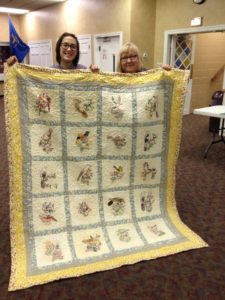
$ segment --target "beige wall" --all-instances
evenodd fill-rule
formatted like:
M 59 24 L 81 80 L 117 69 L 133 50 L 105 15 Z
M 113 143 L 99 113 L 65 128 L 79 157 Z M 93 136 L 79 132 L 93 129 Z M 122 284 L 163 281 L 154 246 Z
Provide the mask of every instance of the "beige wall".
M 8 16 L 5 14 L 0 14 L 0 42 L 9 42 L 9 33 Z M 19 35 L 20 33 L 21 35 L 20 26 L 19 17 L 17 16 L 11 16 L 11 18 L 16 29 Z
M 73 32 L 77 35 L 105 33 L 122 31 L 124 41 L 128 41 L 130 38 L 130 24 L 131 4 L 131 0 L 78 0 L 74 1 L 69 1 L 59 4 L 28 14 L 21 19 L 21 27 L 23 34 L 24 41 L 31 41 L 45 39 L 52 39 L 53 43 L 53 48 L 55 48 L 55 43 L 58 37 L 65 31 Z
M 203 26 L 212 25 L 225 24 L 225 0 L 206 0 L 204 4 L 200 5 L 194 4 L 192 0 L 156 0 L 156 18 L 155 29 L 154 62 L 154 66 L 156 66 L 157 62 L 161 62 L 163 57 L 163 53 L 164 31 L 173 29 L 188 28 L 190 27 L 190 23 L 192 18 L 199 16 L 203 16 Z
M 191 111 L 196 108 L 207 106 L 211 103 L 211 97 L 214 92 L 222 89 L 223 72 L 218 73 L 218 75 L 213 81 L 212 79 L 217 72 L 225 65 L 225 33 L 207 33 L 203 34 L 196 34 L 196 47 L 194 63 L 193 75 L 192 92 Z
M 131 11 L 131 27 L 130 40 L 138 46 L 140 50 L 141 54 L 147 53 L 147 58 L 143 58 L 143 65 L 149 68 L 153 68 L 154 56 L 154 50 L 155 28 L 155 23 L 156 1 L 154 0 L 132 0 Z

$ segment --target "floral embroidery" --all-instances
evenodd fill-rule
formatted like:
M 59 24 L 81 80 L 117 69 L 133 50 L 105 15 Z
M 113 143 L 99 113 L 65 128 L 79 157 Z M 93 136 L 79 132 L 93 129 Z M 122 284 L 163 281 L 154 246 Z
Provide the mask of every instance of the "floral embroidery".
M 91 178 L 93 177 L 93 173 L 91 167 L 92 169 L 91 165 L 87 164 L 89 165 L 87 165 L 81 170 L 77 179 L 77 181 L 80 181 L 81 183 L 89 185 Z
M 89 117 L 88 116 L 88 112 L 90 111 L 93 111 L 94 108 L 93 103 L 91 99 L 75 99 L 74 102 L 75 107 L 76 111 L 77 111 L 85 118 Z
M 54 206 L 54 204 L 50 202 L 49 203 L 45 202 L 42 206 L 42 211 L 44 212 L 40 213 L 39 217 L 44 224 L 49 225 L 53 222 L 51 221 L 57 222 L 57 219 L 52 215 L 55 211 Z
M 117 197 L 113 197 L 115 198 L 110 198 L 108 204 L 108 206 L 112 206 L 112 212 L 114 216 L 121 215 L 124 213 L 125 207 L 125 200 L 123 198 Z
M 150 168 L 149 164 L 148 162 L 144 162 L 143 165 L 143 170 L 141 174 L 141 175 L 144 181 L 145 180 L 146 180 L 149 175 L 151 176 L 151 179 L 154 179 L 157 172 L 156 168 Z
M 99 251 L 100 249 L 101 244 L 100 239 L 100 235 L 96 235 L 95 237 L 91 236 L 90 237 L 89 239 L 83 240 L 81 241 L 86 244 L 87 244 L 86 248 L 86 252 L 92 251 L 95 252 Z
M 120 164 L 119 166 L 113 166 L 114 170 L 110 172 L 111 181 L 114 182 L 115 180 L 119 180 L 120 179 L 124 176 L 123 168 Z
M 117 234 L 119 238 L 119 240 L 124 242 L 128 242 L 132 239 L 131 238 L 129 234 L 129 229 L 124 229 L 120 228 L 122 229 L 117 230 Z
M 84 201 L 80 203 L 79 202 L 78 212 L 84 216 L 88 216 L 91 210 L 91 208 L 89 207 L 85 201 Z
M 52 260 L 53 262 L 58 259 L 59 260 L 63 259 L 64 257 L 62 253 L 62 251 L 58 242 L 54 244 L 54 243 L 50 241 L 46 241 L 45 244 L 45 255 L 50 256 L 52 256 Z
M 126 145 L 126 136 L 115 135 L 117 136 L 108 135 L 107 138 L 108 139 L 112 140 L 114 143 L 117 149 L 120 149 Z
M 45 168 L 41 170 L 41 175 L 40 173 L 41 181 L 41 186 L 43 189 L 47 188 L 51 189 L 52 188 L 56 188 L 57 190 L 58 185 L 54 183 L 54 179 L 56 179 L 56 175 L 55 173 L 49 174 L 47 172 Z
M 39 114 L 39 116 L 41 112 L 45 113 L 50 112 L 51 106 L 51 97 L 46 93 L 44 92 L 38 96 L 38 101 L 37 99 L 35 107 L 37 111 L 38 109 Z
M 146 193 L 142 193 L 141 197 L 140 201 L 141 199 L 141 207 L 142 211 L 144 211 L 151 212 L 152 208 L 152 205 L 154 201 L 154 198 L 152 194 L 150 193 L 152 192 L 148 192 Z
M 80 149 L 81 152 L 86 149 L 89 149 L 90 148 L 90 144 L 91 144 L 89 140 L 89 131 L 85 131 L 84 133 L 78 133 L 76 140 L 76 144 Z
M 49 128 L 47 132 L 42 135 L 40 140 L 39 142 L 39 146 L 42 147 L 43 151 L 45 151 L 47 153 L 51 152 L 54 148 L 52 146 L 52 139 L 51 141 L 53 129 L 51 128 Z
M 148 227 L 151 232 L 158 236 L 161 236 L 165 234 L 166 233 L 159 229 L 158 228 L 156 224 L 155 225 L 149 226 Z
M 156 143 L 157 135 L 155 133 L 151 134 L 150 133 L 146 133 L 145 135 L 144 144 L 144 151 L 147 151 L 151 149 L 149 148 L 152 148 Z
M 116 100 L 112 95 L 111 101 L 112 100 L 111 112 L 114 116 L 115 118 L 120 119 L 123 117 L 124 111 L 119 107 L 123 104 L 121 104 L 121 99 L 119 95 Z
M 155 114 L 157 118 L 159 117 L 158 110 L 158 97 L 156 96 L 152 96 L 152 98 L 148 99 L 146 105 L 145 104 L 145 109 L 148 114 L 151 119 L 153 115 L 155 112 Z

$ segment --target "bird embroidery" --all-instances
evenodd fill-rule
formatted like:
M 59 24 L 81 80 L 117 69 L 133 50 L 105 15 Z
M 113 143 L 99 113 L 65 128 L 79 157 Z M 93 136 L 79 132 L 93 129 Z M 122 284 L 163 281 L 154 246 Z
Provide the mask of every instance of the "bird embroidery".
M 88 116 L 88 112 L 90 111 L 93 111 L 94 107 L 93 109 L 93 104 L 91 99 L 75 99 L 74 101 L 75 109 L 85 118 L 89 117 Z
M 107 138 L 108 139 L 112 140 L 115 145 L 117 149 L 120 149 L 126 145 L 126 136 L 115 135 L 117 136 L 108 135 Z
M 39 217 L 44 224 L 50 225 L 53 222 L 51 221 L 57 222 L 57 220 L 53 215 L 54 211 L 55 213 L 54 204 L 50 202 L 49 203 L 45 202 L 42 206 L 42 213 L 40 213 Z
M 121 106 L 122 105 L 120 96 L 116 97 L 118 98 L 116 100 L 112 95 L 112 99 L 111 99 L 112 101 L 111 112 L 115 118 L 120 119 L 123 117 L 124 111 L 120 108 Z
M 155 225 L 149 226 L 148 227 L 149 230 L 157 236 L 161 236 L 165 234 L 165 232 L 159 229 L 156 224 Z
M 77 181 L 80 181 L 81 183 L 89 185 L 91 179 L 93 175 L 92 168 L 91 170 L 91 165 L 86 165 L 80 172 L 77 178 Z
M 91 251 L 96 252 L 100 250 L 101 244 L 100 239 L 100 235 L 96 234 L 94 238 L 91 234 L 89 239 L 82 240 L 83 243 L 87 245 L 86 248 L 87 253 L 89 251 Z
M 44 92 L 38 96 L 38 100 L 36 102 L 36 109 L 38 110 L 39 114 L 39 116 L 41 112 L 48 113 L 46 112 L 50 112 L 51 106 L 51 97 L 46 93 Z
M 158 108 L 158 97 L 156 96 L 152 96 L 152 98 L 148 99 L 148 100 L 145 106 L 145 109 L 148 113 L 150 118 L 152 118 L 153 114 L 155 113 L 157 119 L 159 117 Z
M 149 148 L 152 148 L 156 143 L 157 135 L 155 133 L 151 134 L 150 133 L 146 133 L 144 140 L 144 151 L 147 151 L 151 149 Z
M 117 197 L 113 197 L 115 198 L 109 198 L 108 205 L 109 206 L 111 206 L 113 215 L 115 216 L 119 215 L 123 215 L 123 214 L 125 210 L 125 200 L 123 198 Z
M 83 132 L 85 133 L 78 133 L 76 140 L 76 144 L 80 149 L 81 152 L 86 149 L 89 149 L 90 147 L 89 134 L 90 132 L 88 131 Z
M 64 258 L 62 251 L 58 242 L 54 243 L 50 241 L 46 241 L 45 244 L 45 255 L 53 257 L 52 258 L 52 262 L 54 262 L 54 261 L 59 259 L 60 260 Z
M 144 181 L 145 180 L 146 180 L 149 175 L 151 175 L 151 179 L 154 179 L 156 174 L 157 173 L 156 168 L 150 168 L 149 164 L 148 162 L 144 162 L 143 165 L 143 170 L 141 174 L 141 175 Z
M 113 169 L 114 167 L 113 171 L 110 172 L 111 180 L 112 182 L 116 180 L 116 179 L 120 179 L 124 176 L 123 167 L 124 166 L 118 165 L 120 166 L 115 166 L 114 164 Z
M 153 197 L 152 193 L 148 192 L 149 193 L 142 193 L 141 198 L 141 207 L 142 211 L 151 212 L 152 209 L 152 205 L 154 201 L 154 197 Z
M 51 141 L 52 137 L 53 129 L 51 128 L 49 128 L 47 132 L 42 135 L 40 140 L 39 142 L 39 146 L 42 147 L 43 151 L 45 151 L 47 153 L 51 152 L 54 148 L 52 146 L 52 139 Z

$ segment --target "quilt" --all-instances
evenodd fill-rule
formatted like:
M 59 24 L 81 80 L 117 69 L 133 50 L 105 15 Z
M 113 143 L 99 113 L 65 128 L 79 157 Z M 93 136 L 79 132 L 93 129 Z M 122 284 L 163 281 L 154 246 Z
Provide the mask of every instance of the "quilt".
M 205 242 L 182 222 L 176 208 L 175 194 L 176 164 L 178 157 L 182 125 L 182 114 L 188 77 L 188 72 L 174 69 L 168 72 L 162 69 L 157 69 L 137 74 L 104 73 L 94 74 L 86 70 L 67 71 L 17 64 L 5 70 L 5 107 L 10 178 L 10 209 L 11 273 L 9 287 L 11 291 L 45 283 L 63 278 L 74 277 L 136 263 L 143 260 L 150 260 L 188 250 L 208 246 Z

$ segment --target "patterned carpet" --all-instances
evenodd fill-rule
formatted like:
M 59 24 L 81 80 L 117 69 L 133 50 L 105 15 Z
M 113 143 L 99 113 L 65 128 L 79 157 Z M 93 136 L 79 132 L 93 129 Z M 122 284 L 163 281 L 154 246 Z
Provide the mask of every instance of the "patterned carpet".
M 224 213 L 225 187 L 224 181 L 225 167 L 225 146 L 221 143 L 212 146 L 207 159 L 203 158 L 205 148 L 210 140 L 211 135 L 208 131 L 209 118 L 192 115 L 184 116 L 183 121 L 182 139 L 177 171 L 176 197 L 178 210 L 182 220 L 208 243 L 211 247 L 181 253 L 154 260 L 146 261 L 112 270 L 54 282 L 24 290 L 13 292 L 7 292 L 10 270 L 9 214 L 8 197 L 8 171 L 4 121 L 4 104 L 0 98 L 0 197 L 1 205 L 0 216 L 1 220 L 0 233 L 0 267 L 1 271 L 0 282 L 0 299 L 5 300 L 25 299 L 40 300 L 60 299 L 71 300 L 99 300 L 106 299 L 113 300 L 172 299 L 199 300 L 224 299 L 225 283 L 224 267 L 225 263 L 225 237 L 224 233 L 225 223 Z

